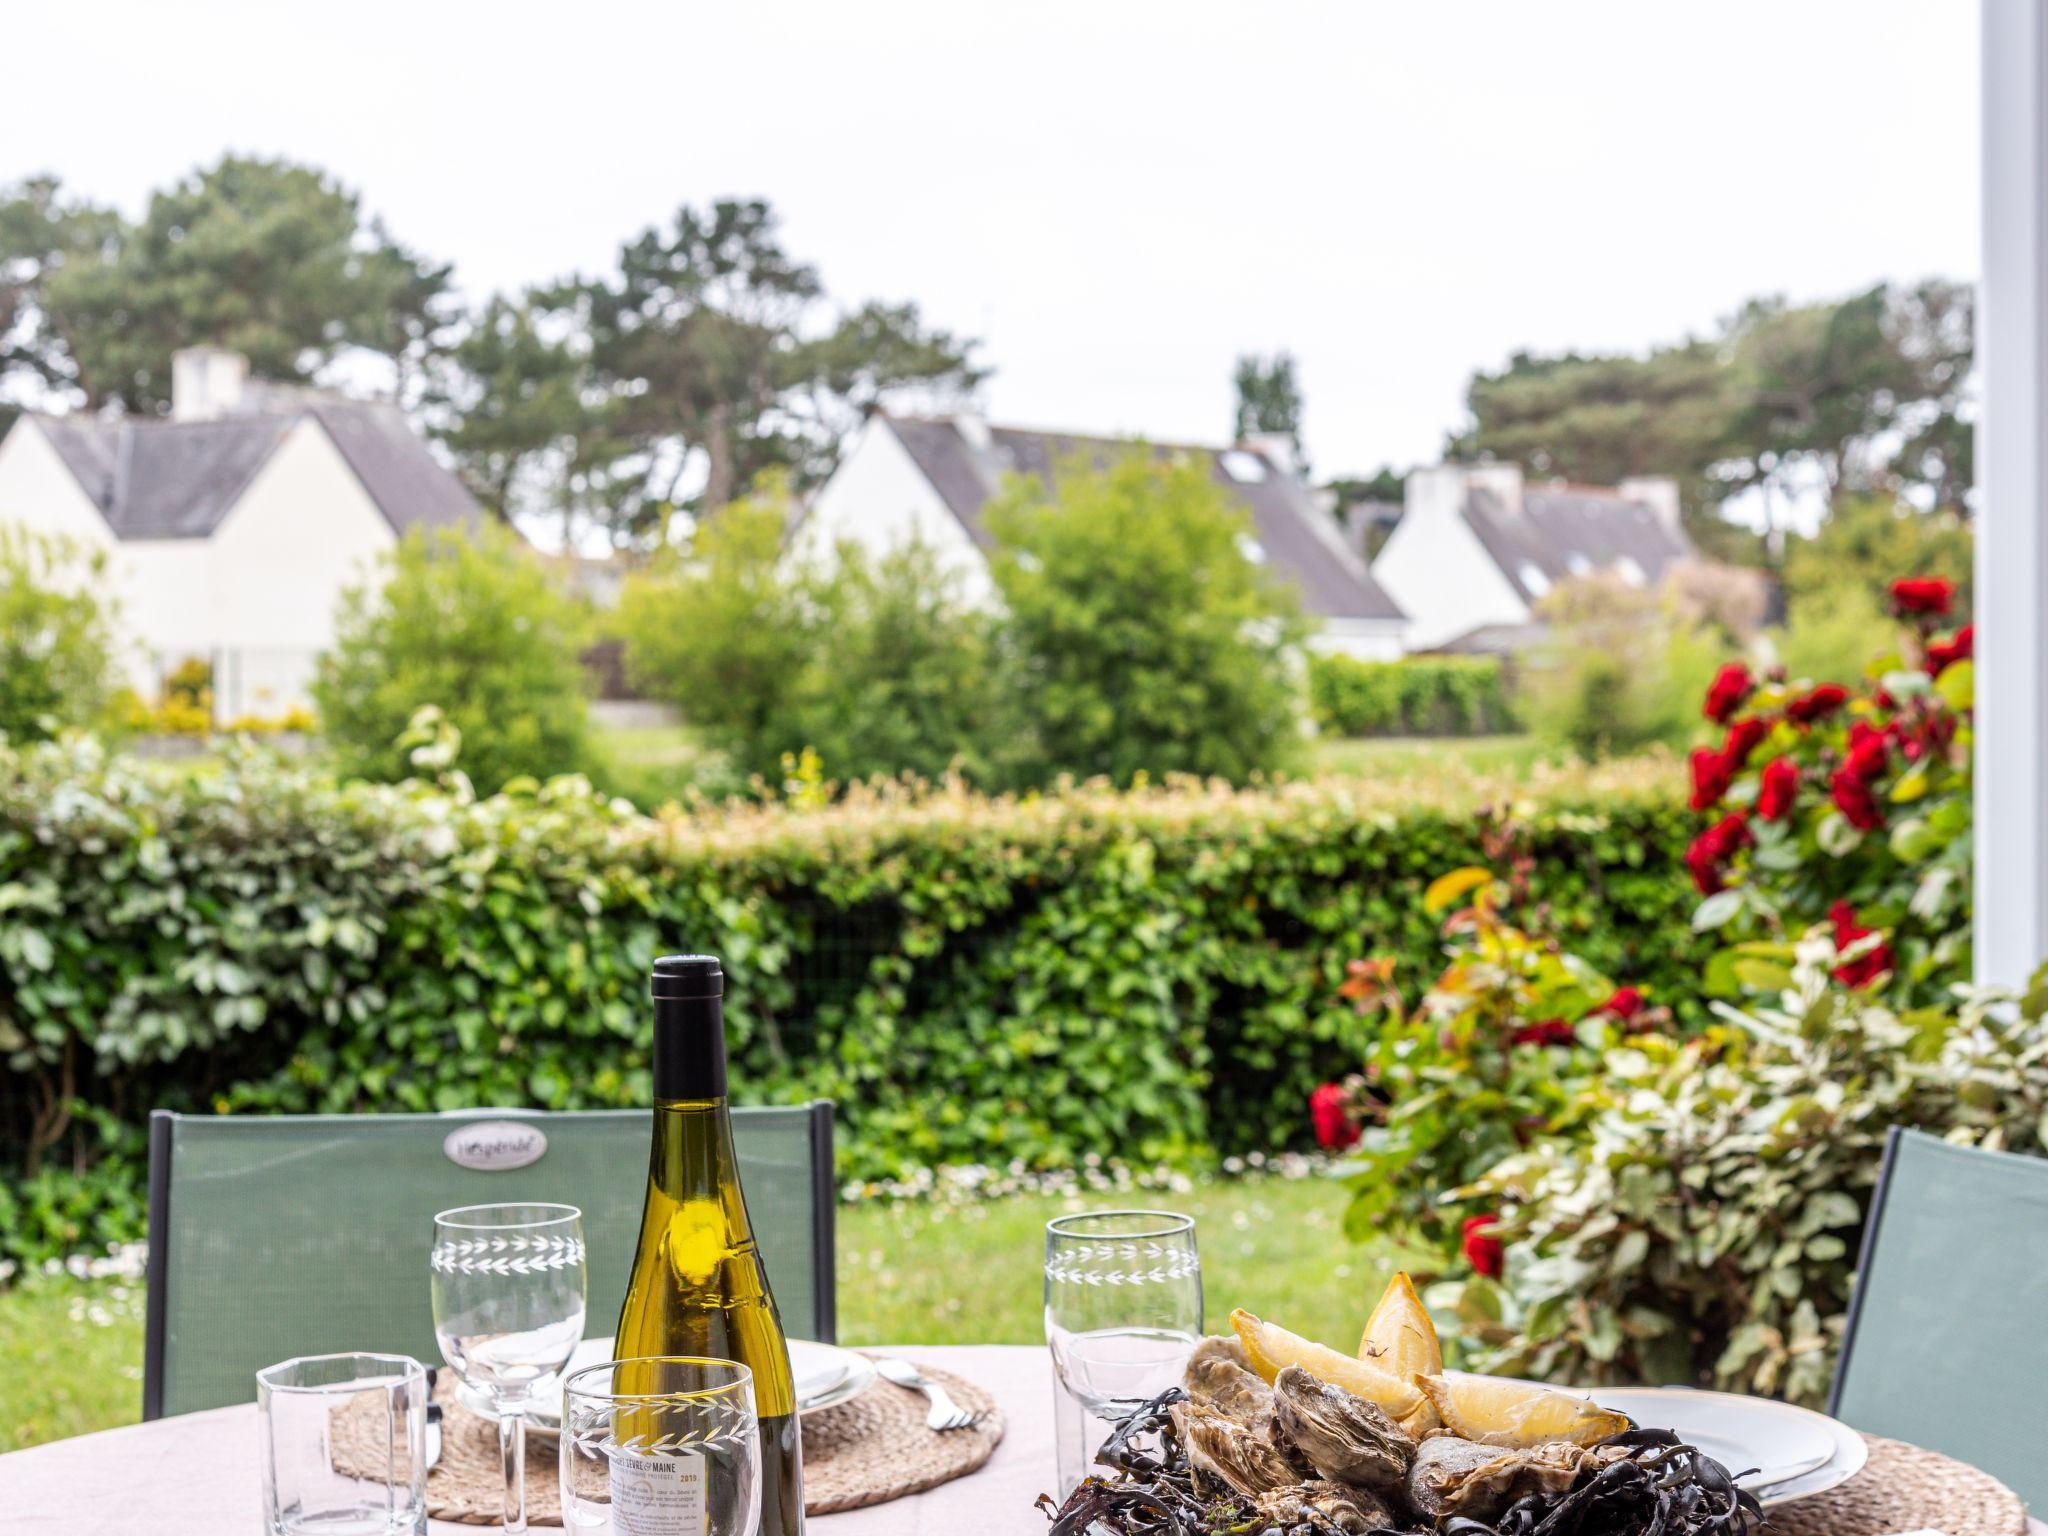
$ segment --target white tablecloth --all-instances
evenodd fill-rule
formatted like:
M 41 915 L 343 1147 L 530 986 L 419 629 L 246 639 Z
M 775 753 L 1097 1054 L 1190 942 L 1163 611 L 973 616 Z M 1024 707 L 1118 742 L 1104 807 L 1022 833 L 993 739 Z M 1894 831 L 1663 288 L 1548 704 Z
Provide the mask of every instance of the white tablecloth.
M 253 1404 L 182 1416 L 76 1438 L 0 1456 L 0 1531 L 10 1536 L 234 1536 L 261 1530 L 257 1412 Z M 916 1347 L 894 1352 L 954 1372 L 993 1393 L 1008 1420 L 1005 1437 L 982 1470 L 922 1495 L 806 1522 L 817 1536 L 1016 1536 L 1045 1532 L 1046 1522 L 1032 1502 L 1053 1484 L 1050 1364 L 1042 1346 Z M 474 1536 L 481 1528 L 434 1521 L 435 1536 Z

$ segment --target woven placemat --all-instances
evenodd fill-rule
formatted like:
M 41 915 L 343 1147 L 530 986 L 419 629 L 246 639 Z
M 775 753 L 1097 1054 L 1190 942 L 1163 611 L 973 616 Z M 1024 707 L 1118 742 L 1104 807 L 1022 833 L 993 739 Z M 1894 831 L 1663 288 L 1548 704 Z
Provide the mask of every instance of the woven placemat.
M 1771 1536 L 1879 1536 L 1933 1528 L 1952 1536 L 2025 1536 L 2028 1527 L 2025 1507 L 2018 1495 L 1990 1475 L 1960 1461 L 1908 1444 L 1866 1435 L 1871 1454 L 1863 1471 L 1837 1488 L 1767 1510 Z
M 988 1417 L 972 1428 L 938 1435 L 926 1428 L 923 1396 L 878 1379 L 851 1401 L 802 1417 L 805 1514 L 818 1515 L 874 1505 L 921 1492 L 977 1470 L 988 1460 L 1005 1429 L 1003 1417 L 988 1392 L 950 1373 L 922 1364 L 919 1368 L 970 1411 L 985 1411 Z M 454 1398 L 452 1373 L 442 1373 L 434 1398 L 444 1405 L 443 1452 L 426 1480 L 428 1512 L 436 1520 L 494 1526 L 502 1521 L 503 1487 L 496 1423 L 473 1413 Z M 335 1412 L 329 1435 L 335 1467 L 344 1473 L 381 1474 L 387 1452 L 384 1416 L 374 1401 L 359 1400 Z M 526 1449 L 527 1513 L 530 1524 L 559 1526 L 558 1435 L 529 1428 Z

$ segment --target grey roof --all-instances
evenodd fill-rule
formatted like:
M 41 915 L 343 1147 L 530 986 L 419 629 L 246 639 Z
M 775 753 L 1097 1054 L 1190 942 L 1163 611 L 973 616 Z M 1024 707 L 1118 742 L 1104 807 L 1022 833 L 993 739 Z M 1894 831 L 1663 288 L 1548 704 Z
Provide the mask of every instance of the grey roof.
M 1641 569 L 1647 582 L 1655 585 L 1670 563 L 1692 557 L 1693 548 L 1685 533 L 1667 523 L 1649 506 L 1609 491 L 1577 487 L 1532 487 L 1524 490 L 1519 513 L 1491 488 L 1473 488 L 1463 508 L 1464 518 L 1522 598 L 1530 602 L 1540 595 L 1524 577 L 1523 566 L 1533 566 L 1551 584 L 1630 559 Z
M 205 538 L 214 532 L 291 429 L 308 416 L 320 424 L 395 531 L 455 525 L 475 516 L 479 508 L 458 479 L 439 463 L 398 412 L 389 406 L 329 399 L 274 414 L 234 415 L 208 421 L 112 420 L 38 416 L 35 420 L 120 540 Z
M 1249 512 L 1256 538 L 1271 566 L 1294 580 L 1307 612 L 1321 617 L 1400 621 L 1405 615 L 1379 585 L 1332 519 L 1319 510 L 1299 481 L 1260 450 L 1147 444 L 1154 454 L 1205 458 L 1213 479 Z M 986 551 L 994 546 L 980 514 L 1007 474 L 1020 473 L 1050 481 L 1059 463 L 1077 457 L 1099 465 L 1140 445 L 1128 440 L 990 426 L 985 447 L 964 433 L 956 418 L 889 417 L 888 425 L 974 541 Z M 1236 454 L 1256 462 L 1257 478 L 1234 477 L 1226 463 L 1239 463 Z
M 1491 624 L 1478 626 L 1428 649 L 1424 654 L 1475 656 L 1515 656 L 1536 649 L 1548 640 L 1549 626 L 1537 624 Z

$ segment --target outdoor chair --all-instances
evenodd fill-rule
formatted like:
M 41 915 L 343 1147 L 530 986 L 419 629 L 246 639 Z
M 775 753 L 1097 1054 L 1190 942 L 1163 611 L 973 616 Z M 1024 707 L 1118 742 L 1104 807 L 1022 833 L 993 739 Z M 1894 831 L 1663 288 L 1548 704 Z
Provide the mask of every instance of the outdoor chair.
M 156 1111 L 150 1125 L 148 1294 L 144 1373 L 145 1419 L 252 1401 L 256 1370 L 295 1355 L 361 1350 L 407 1353 L 433 1366 L 441 1363 L 431 1319 L 427 1261 L 435 1212 L 458 1206 L 516 1200 L 568 1202 L 582 1208 L 588 1267 L 588 1336 L 609 1335 L 621 1305 L 642 1211 L 651 1128 L 651 1111 L 284 1116 L 195 1116 Z M 831 1103 L 734 1110 L 734 1131 L 749 1211 L 788 1335 L 831 1342 L 835 1338 L 834 1200 Z M 541 1130 L 546 1151 L 524 1167 L 482 1171 L 453 1162 L 445 1147 L 452 1131 L 491 1121 Z
M 1913 1443 L 1974 1464 L 2004 1481 L 2036 1508 L 2048 1507 L 2048 1434 L 2040 1410 L 2041 1386 L 2048 1374 L 2048 1159 L 1956 1146 L 1919 1132 L 1893 1130 L 1888 1142 L 1865 1236 L 1828 1411 L 1861 1431 Z

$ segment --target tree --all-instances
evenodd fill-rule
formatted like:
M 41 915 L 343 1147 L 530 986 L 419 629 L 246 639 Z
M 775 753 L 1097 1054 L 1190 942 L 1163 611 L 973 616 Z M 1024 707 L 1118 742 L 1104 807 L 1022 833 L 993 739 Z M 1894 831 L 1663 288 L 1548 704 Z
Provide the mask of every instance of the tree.
M 841 439 L 869 407 L 907 390 L 970 390 L 984 374 L 971 361 L 972 344 L 924 325 L 914 305 L 870 303 L 827 320 L 824 287 L 816 270 L 785 251 L 767 202 L 726 200 L 702 210 L 685 205 L 667 230 L 648 229 L 621 248 L 616 275 L 538 288 L 524 300 L 532 332 L 577 338 L 575 346 L 533 355 L 542 378 L 554 380 L 568 358 L 579 365 L 573 392 L 532 396 L 529 376 L 517 366 L 468 369 L 469 411 L 487 419 L 496 478 L 524 473 L 573 435 L 601 476 L 595 492 L 552 499 L 601 501 L 618 543 L 648 539 L 674 511 L 715 512 L 765 471 L 782 471 L 800 491 L 830 472 Z M 498 344 L 457 358 L 517 364 L 517 350 Z M 519 411 L 501 399 L 510 391 L 516 401 L 548 408 Z M 452 447 L 468 452 L 460 427 L 448 435 Z
M 1238 780 L 1281 763 L 1297 730 L 1299 691 L 1289 659 L 1304 630 L 1294 593 L 1246 556 L 1249 523 L 1198 460 L 1170 460 L 1137 449 L 1100 468 L 1080 458 L 1061 466 L 1051 486 L 1036 478 L 1014 478 L 985 511 L 985 525 L 998 541 L 992 568 L 1007 612 L 1005 628 L 1024 704 L 1035 728 L 1042 775 L 1065 771 L 1128 782 L 1139 773 L 1193 772 Z
M 1972 361 L 1971 290 L 1938 278 L 1909 287 L 1882 285 L 1836 302 L 1791 307 L 1779 298 L 1753 300 L 1709 337 L 1651 349 L 1645 356 L 1515 355 L 1500 373 L 1475 375 L 1467 391 L 1472 425 L 1448 444 L 1453 455 L 1509 458 L 1541 474 L 1604 485 L 1638 473 L 1677 476 L 1694 534 L 1716 552 L 1729 553 L 1714 516 L 1722 500 L 1754 486 L 1773 492 L 1817 483 L 1828 496 L 1881 491 L 1924 507 L 1963 508 L 1970 474 L 1967 398 Z
M 1303 401 L 1296 377 L 1295 361 L 1291 354 L 1283 350 L 1266 359 L 1254 354 L 1239 355 L 1233 376 L 1237 400 L 1233 432 L 1237 441 L 1245 441 L 1256 435 L 1284 436 L 1292 446 L 1291 471 L 1305 478 L 1309 470 L 1301 439 Z
M 287 381 L 309 380 L 345 353 L 359 350 L 389 360 L 402 398 L 409 398 L 449 313 L 449 270 L 395 243 L 379 221 L 364 219 L 357 196 L 317 170 L 283 161 L 229 156 L 152 195 L 142 220 L 131 223 L 105 208 L 64 200 L 55 177 L 22 182 L 0 200 L 0 383 L 18 400 L 26 386 L 51 390 L 90 410 L 113 404 L 142 415 L 161 412 L 169 405 L 171 353 L 206 342 L 243 353 L 257 374 Z
M 89 724 L 102 717 L 118 683 L 117 642 L 113 615 L 94 594 L 105 587 L 105 556 L 71 541 L 43 536 L 18 526 L 0 523 L 0 735 L 17 743 L 47 739 L 65 727 Z
M 387 559 L 378 578 L 345 592 L 337 618 L 334 648 L 321 658 L 313 691 L 327 740 L 343 772 L 376 779 L 399 780 L 412 772 L 407 754 L 395 744 L 417 711 L 432 704 L 462 734 L 458 766 L 486 793 L 523 774 L 543 778 L 580 769 L 587 758 L 588 716 L 580 654 L 585 638 L 584 615 L 550 570 L 516 535 L 494 524 L 467 530 L 413 531 Z
M 815 563 L 795 566 L 782 556 L 787 486 L 772 478 L 754 494 L 700 524 L 688 552 L 668 552 L 626 584 L 618 617 L 631 673 L 642 687 L 675 703 L 687 721 L 744 773 L 776 777 L 784 755 L 815 750 L 827 774 L 841 782 L 909 773 L 933 778 L 955 767 L 983 786 L 1007 783 L 1020 752 L 1011 696 L 998 676 L 994 615 L 963 600 L 958 581 L 928 546 L 916 543 L 878 555 L 848 544 Z

